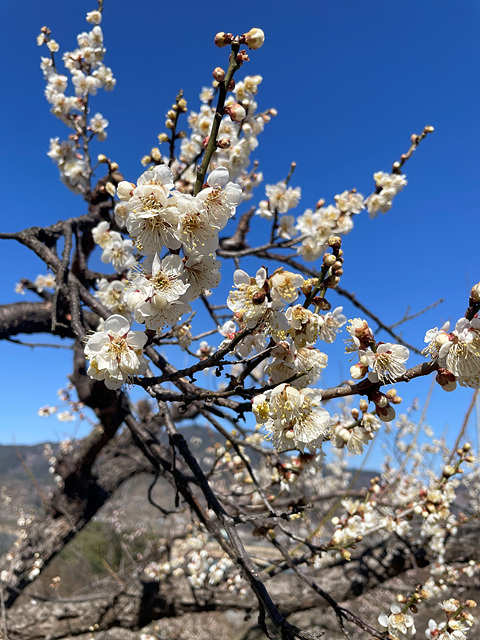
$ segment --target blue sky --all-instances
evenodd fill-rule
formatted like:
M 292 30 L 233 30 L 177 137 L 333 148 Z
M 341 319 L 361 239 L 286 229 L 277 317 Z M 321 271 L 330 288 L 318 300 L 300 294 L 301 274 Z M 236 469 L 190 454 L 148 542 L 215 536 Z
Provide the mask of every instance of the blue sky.
M 419 133 L 425 124 L 435 125 L 435 133 L 428 137 L 404 168 L 409 182 L 389 213 L 371 221 L 365 213 L 355 218 L 355 230 L 344 239 L 345 271 L 341 284 L 388 323 L 398 322 L 408 308 L 415 313 L 441 297 L 446 302 L 401 328 L 407 341 L 421 347 L 425 330 L 464 315 L 470 287 L 480 280 L 478 259 L 479 211 L 478 171 L 480 84 L 478 80 L 480 5 L 474 0 L 405 0 L 399 2 L 340 0 L 336 2 L 318 1 L 204 4 L 185 0 L 179 14 L 174 4 L 145 0 L 138 4 L 122 0 L 105 0 L 103 27 L 107 52 L 105 63 L 113 69 L 118 84 L 112 93 L 101 93 L 92 102 L 92 112 L 100 111 L 109 120 L 108 139 L 96 148 L 118 162 L 126 178 L 134 182 L 142 171 L 139 159 L 155 144 L 167 111 L 181 87 L 191 109 L 197 109 L 200 87 L 209 85 L 214 66 L 226 66 L 227 50 L 214 47 L 213 36 L 220 30 L 242 33 L 257 25 L 266 32 L 266 41 L 239 73 L 263 75 L 258 101 L 261 108 L 276 107 L 279 115 L 266 127 L 255 155 L 268 184 L 285 178 L 292 160 L 298 162 L 291 186 L 302 186 L 302 199 L 296 213 L 300 214 L 320 198 L 332 203 L 335 194 L 354 187 L 366 195 L 372 191 L 374 171 L 387 170 L 409 145 L 410 134 Z M 49 25 L 62 50 L 75 48 L 75 34 L 87 28 L 84 15 L 95 3 L 52 0 L 43 2 L 3 0 L 0 13 L 4 27 L 0 48 L 5 96 L 0 105 L 3 128 L 0 161 L 3 188 L 0 192 L 3 231 L 14 231 L 27 226 L 48 224 L 84 212 L 84 204 L 61 184 L 54 164 L 46 155 L 49 137 L 67 135 L 65 127 L 51 115 L 43 94 L 43 82 L 35 39 L 42 25 Z M 0 347 L 3 365 L 0 373 L 3 402 L 0 424 L 0 443 L 27 443 L 55 439 L 72 433 L 76 426 L 36 417 L 38 406 L 57 403 L 56 390 L 67 383 L 69 351 L 23 347 L 3 342 Z M 3 240 L 0 258 L 2 273 L 0 304 L 21 300 L 12 290 L 16 281 L 45 272 L 40 261 L 21 246 Z M 453 435 L 471 398 L 471 389 L 448 395 L 437 387 L 427 419 L 439 435 L 448 427 Z M 342 339 L 330 354 L 330 372 L 323 387 L 346 377 L 350 363 L 341 352 Z M 408 402 L 416 396 L 424 400 L 430 380 L 397 389 Z M 347 317 L 362 315 L 345 304 Z M 50 342 L 49 336 L 36 336 L 29 341 Z M 330 297 L 335 306 L 345 303 L 337 296 Z M 261 234 L 267 228 L 259 220 L 256 231 Z M 222 291 L 229 289 L 225 271 Z M 256 200 L 265 196 L 261 187 Z

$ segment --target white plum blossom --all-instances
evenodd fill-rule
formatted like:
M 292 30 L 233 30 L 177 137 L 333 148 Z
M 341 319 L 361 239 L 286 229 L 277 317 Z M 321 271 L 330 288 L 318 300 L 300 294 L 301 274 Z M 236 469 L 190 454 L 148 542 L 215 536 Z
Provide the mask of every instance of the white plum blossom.
M 339 330 L 347 321 L 346 316 L 342 314 L 343 307 L 337 307 L 334 311 L 326 313 L 323 317 L 323 323 L 320 329 L 319 338 L 320 339 L 328 343 L 333 343 Z
M 145 261 L 137 276 L 130 281 L 130 290 L 126 296 L 127 303 L 134 312 L 135 320 L 140 323 L 144 323 L 148 329 L 160 331 L 166 323 L 172 327 L 180 319 L 183 314 L 191 311 L 190 305 L 179 298 L 187 291 L 190 285 L 182 280 L 183 262 L 179 255 L 168 255 L 162 261 L 156 253 L 151 262 L 151 274 L 144 270 L 148 267 L 149 260 Z
M 111 263 L 117 273 L 121 273 L 130 268 L 135 262 L 134 251 L 136 250 L 131 239 L 124 240 L 123 238 L 114 238 L 110 243 L 105 246 L 101 258 L 102 262 L 107 263 Z
M 364 202 L 364 198 L 362 194 L 355 191 L 345 191 L 342 193 L 334 196 L 336 207 L 343 213 L 357 214 L 361 212 L 361 210 L 365 208 Z
M 371 218 L 375 217 L 378 212 L 385 213 L 390 209 L 393 203 L 393 199 L 403 188 L 407 183 L 405 175 L 395 174 L 388 174 L 384 172 L 378 172 L 373 175 L 377 189 L 377 193 L 371 195 L 365 202 Z
M 149 255 L 161 251 L 165 247 L 178 250 L 181 246 L 181 242 L 176 236 L 179 216 L 179 212 L 176 206 L 176 195 L 172 192 L 173 186 L 173 175 L 170 169 L 164 165 L 160 165 L 143 173 L 137 181 L 137 186 L 132 189 L 129 183 L 120 182 L 117 191 L 127 203 L 128 215 L 126 222 L 127 230 L 134 239 L 137 247 L 142 254 Z M 130 196 L 127 201 L 127 194 Z
M 295 447 L 303 452 L 306 446 L 310 451 L 316 451 L 329 433 L 329 429 L 332 421 L 329 414 L 321 405 L 321 390 L 309 389 L 297 389 L 287 384 L 281 384 L 273 389 L 253 397 L 253 410 L 258 424 L 263 425 L 272 440 L 276 450 Z
M 271 299 L 275 301 L 283 301 L 287 303 L 295 302 L 299 294 L 299 289 L 304 282 L 303 276 L 296 274 L 279 267 L 272 275 L 269 279 Z
M 368 375 L 369 381 L 376 382 L 389 383 L 394 381 L 406 372 L 406 368 L 404 364 L 408 359 L 409 355 L 409 350 L 405 346 L 391 343 L 382 343 L 377 346 L 375 353 L 370 347 L 366 351 L 360 350 L 360 364 L 366 363 L 372 370 Z
M 328 356 L 317 349 L 304 347 L 296 349 L 294 345 L 290 346 L 288 342 L 282 341 L 272 350 L 271 354 L 274 358 L 273 362 L 268 365 L 265 371 L 269 378 L 269 382 L 273 384 L 279 384 L 298 374 L 303 374 L 297 380 L 291 381 L 288 383 L 298 389 L 308 387 L 317 381 L 321 374 L 321 371 L 326 368 L 328 361 Z
M 42 292 L 46 289 L 54 289 L 56 285 L 55 278 L 54 274 L 47 274 L 45 275 L 39 275 L 35 278 L 34 284 L 38 292 Z
M 425 336 L 425 341 L 429 343 L 422 353 L 431 356 L 432 360 L 437 360 L 440 367 L 452 373 L 461 385 L 476 388 L 480 388 L 480 319 L 476 318 L 470 320 L 461 317 L 457 322 L 453 331 L 449 332 L 449 322 L 445 323 L 440 330 L 436 328 L 428 331 Z
M 269 306 L 265 285 L 267 274 L 265 268 L 261 267 L 257 272 L 255 278 L 249 276 L 245 271 L 238 269 L 234 272 L 234 284 L 237 291 L 231 291 L 228 297 L 227 302 L 228 307 L 249 327 L 255 326 L 265 314 Z
M 416 633 L 413 616 L 403 612 L 400 606 L 396 604 L 392 604 L 390 608 L 391 613 L 388 617 L 385 613 L 378 616 L 378 621 L 380 625 L 387 628 L 390 635 L 394 638 L 398 638 L 398 632 L 404 636 L 408 634 L 409 635 L 414 636 Z
M 95 296 L 114 314 L 119 314 L 129 318 L 131 315 L 130 311 L 126 303 L 125 297 L 127 280 L 115 280 L 110 282 L 105 278 L 97 281 L 97 289 Z
M 291 209 L 297 206 L 300 200 L 301 194 L 301 190 L 298 186 L 297 188 L 288 187 L 284 181 L 282 181 L 274 185 L 266 185 L 265 189 L 269 204 L 270 211 L 277 211 L 278 213 L 285 214 Z
M 319 337 L 324 323 L 324 317 L 313 312 L 299 304 L 290 307 L 286 311 L 286 318 L 290 326 L 290 333 L 297 347 L 304 347 L 308 345 L 313 345 Z
M 217 230 L 222 230 L 230 218 L 235 214 L 236 208 L 241 201 L 242 197 L 242 190 L 240 186 L 229 180 L 229 170 L 225 167 L 220 166 L 213 170 L 207 178 L 206 187 L 199 192 L 196 199 L 207 213 L 210 222 Z
M 145 373 L 147 362 L 143 354 L 143 349 L 148 337 L 142 332 L 130 330 L 130 322 L 124 317 L 120 315 L 112 315 L 104 323 L 103 331 L 96 332 L 88 338 L 85 347 L 85 355 L 91 361 L 87 373 L 90 377 L 96 380 L 103 380 L 109 389 L 119 389 L 127 380 L 128 376 Z
M 215 254 L 209 254 L 205 255 L 194 250 L 189 255 L 184 263 L 183 278 L 184 282 L 189 283 L 189 288 L 183 295 L 183 300 L 187 302 L 191 302 L 199 297 L 206 290 L 216 288 L 220 282 L 221 276 L 220 271 L 221 263 L 216 258 Z

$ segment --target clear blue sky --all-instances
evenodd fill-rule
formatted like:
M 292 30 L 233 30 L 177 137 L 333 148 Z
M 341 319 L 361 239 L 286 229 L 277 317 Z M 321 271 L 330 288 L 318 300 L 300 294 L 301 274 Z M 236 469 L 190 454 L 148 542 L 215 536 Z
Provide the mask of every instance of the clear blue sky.
M 256 25 L 267 33 L 264 48 L 253 52 L 242 73 L 263 75 L 258 101 L 261 108 L 276 107 L 280 115 L 267 126 L 255 155 L 269 184 L 285 177 L 292 159 L 298 163 L 291 185 L 303 187 L 298 214 L 321 198 L 331 203 L 335 194 L 356 186 L 366 196 L 373 188 L 372 173 L 390 169 L 393 161 L 408 148 L 410 135 L 430 123 L 436 128 L 404 168 L 409 182 L 389 213 L 371 221 L 366 214 L 357 215 L 355 231 L 345 239 L 345 273 L 341 285 L 357 293 L 359 299 L 390 324 L 400 319 L 408 306 L 415 312 L 443 296 L 445 303 L 403 327 L 405 339 L 421 348 L 425 330 L 463 315 L 470 287 L 480 280 L 478 253 L 480 188 L 478 182 L 480 84 L 478 80 L 480 5 L 476 0 L 335 1 L 211 3 L 183 2 L 179 12 L 174 4 L 154 1 L 105 0 L 103 27 L 107 52 L 105 63 L 113 69 L 118 85 L 112 93 L 100 93 L 92 102 L 92 112 L 100 111 L 109 120 L 108 139 L 97 149 L 118 162 L 126 178 L 135 182 L 142 169 L 138 160 L 152 147 L 163 127 L 164 115 L 181 87 L 191 108 L 198 108 L 198 90 L 210 83 L 212 68 L 226 65 L 227 50 L 214 47 L 213 36 L 220 30 L 241 33 Z M 49 137 L 66 135 L 66 128 L 49 113 L 39 61 L 42 52 L 34 42 L 42 24 L 50 27 L 62 50 L 75 48 L 75 34 L 87 28 L 83 15 L 96 6 L 89 2 L 3 0 L 0 10 L 3 27 L 0 49 L 3 61 L 1 115 L 3 129 L 0 161 L 3 187 L 0 193 L 3 232 L 52 223 L 60 218 L 84 213 L 84 204 L 61 184 L 54 164 L 46 155 Z M 76 427 L 36 417 L 38 406 L 57 403 L 56 389 L 66 384 L 70 357 L 67 351 L 34 349 L 2 343 L 0 443 L 38 442 L 67 435 Z M 41 263 L 23 247 L 3 240 L 0 255 L 2 278 L 0 304 L 22 300 L 12 292 L 16 281 L 45 272 Z M 447 395 L 438 388 L 427 418 L 440 435 L 448 424 L 453 431 L 471 398 L 470 389 Z M 330 373 L 324 387 L 347 375 L 350 363 L 341 353 L 342 340 L 331 351 Z M 425 397 L 430 381 L 397 388 L 403 398 Z M 344 304 L 348 318 L 361 315 Z M 48 336 L 35 336 L 34 341 L 47 341 Z M 257 200 L 265 197 L 261 188 Z

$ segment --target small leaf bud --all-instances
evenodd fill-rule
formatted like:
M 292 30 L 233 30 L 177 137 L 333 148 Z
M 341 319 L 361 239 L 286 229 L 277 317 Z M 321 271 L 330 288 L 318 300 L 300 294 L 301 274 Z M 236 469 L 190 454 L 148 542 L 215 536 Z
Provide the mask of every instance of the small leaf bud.
M 243 50 L 239 52 L 236 57 L 236 61 L 239 66 L 242 66 L 243 63 L 247 61 L 249 61 L 249 57 L 245 50 Z

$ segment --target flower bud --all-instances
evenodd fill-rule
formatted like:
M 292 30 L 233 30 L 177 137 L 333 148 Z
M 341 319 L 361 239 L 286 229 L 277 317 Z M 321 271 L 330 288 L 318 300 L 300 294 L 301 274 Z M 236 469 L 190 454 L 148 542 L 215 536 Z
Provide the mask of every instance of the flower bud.
M 224 32 L 220 32 L 216 34 L 215 39 L 214 41 L 216 46 L 220 48 L 226 46 L 226 45 L 231 43 L 232 38 L 232 34 L 228 34 Z
M 358 363 L 353 365 L 350 369 L 350 375 L 353 380 L 359 380 L 363 378 L 366 374 L 368 370 L 368 366 L 363 366 L 362 364 Z
M 168 119 L 165 122 L 165 127 L 168 129 L 173 129 L 175 125 L 173 120 L 169 119 L 171 118 L 166 118 Z
M 157 148 L 152 148 L 150 152 L 150 154 L 152 158 L 155 162 L 160 162 L 162 158 L 162 156 L 160 150 Z
M 473 286 L 470 293 L 470 297 L 476 302 L 480 302 L 480 283 L 477 283 L 477 284 Z
M 231 146 L 231 142 L 230 139 L 226 138 L 222 138 L 217 141 L 217 147 L 221 149 L 227 149 Z
M 331 247 L 338 248 L 338 250 L 341 246 L 341 242 L 342 244 L 341 238 L 338 236 L 330 236 L 328 240 L 328 245 Z
M 457 386 L 456 378 L 452 372 L 446 369 L 440 368 L 436 376 L 436 382 L 441 386 L 444 391 L 449 392 L 454 391 Z
M 446 465 L 443 470 L 443 476 L 446 478 L 448 478 L 454 475 L 455 473 L 455 469 L 450 465 Z
M 113 183 L 111 182 L 107 182 L 105 186 L 105 189 L 108 194 L 112 197 L 114 197 L 116 193 L 116 189 Z
M 243 106 L 238 103 L 233 104 L 225 107 L 225 111 L 230 117 L 233 122 L 242 122 L 246 116 L 246 112 Z
M 100 163 L 108 163 L 108 161 L 107 157 L 103 154 L 99 154 L 97 158 L 97 161 Z
M 360 400 L 359 405 L 360 410 L 364 413 L 368 410 L 368 403 L 365 399 L 361 399 L 363 400 Z
M 151 157 L 148 155 L 146 155 L 141 159 L 140 163 L 141 161 L 142 166 L 146 166 L 147 165 L 151 162 Z
M 132 192 L 135 187 L 133 183 L 126 181 L 121 181 L 117 187 L 117 195 L 120 200 L 127 201 L 131 198 Z
M 337 259 L 333 254 L 329 253 L 325 253 L 323 257 L 323 264 L 328 267 L 332 266 L 336 263 Z
M 245 35 L 245 42 L 247 46 L 251 49 L 255 50 L 260 48 L 264 44 L 265 36 L 263 30 L 258 28 L 253 28 L 248 31 Z
M 220 67 L 216 67 L 213 72 L 213 77 L 216 81 L 220 82 L 224 80 L 225 78 L 225 71 Z
M 159 143 L 169 142 L 169 138 L 168 134 L 164 133 L 160 133 L 158 136 Z
M 432 133 L 434 131 L 434 127 L 432 125 L 428 125 L 424 127 L 424 132 L 427 133 Z

